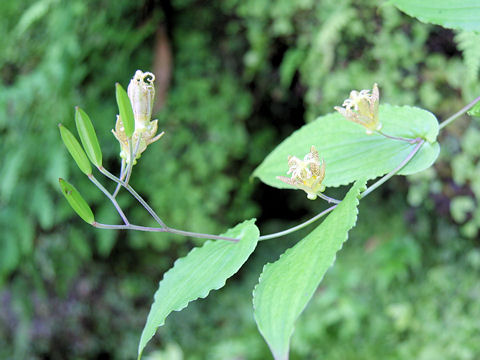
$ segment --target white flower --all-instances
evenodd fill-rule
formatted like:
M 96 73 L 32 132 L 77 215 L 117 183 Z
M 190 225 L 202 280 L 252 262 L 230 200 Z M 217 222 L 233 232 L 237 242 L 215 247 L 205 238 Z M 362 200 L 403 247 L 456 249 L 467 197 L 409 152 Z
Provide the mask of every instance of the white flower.
M 133 161 L 134 165 L 136 161 L 146 149 L 148 145 L 160 139 L 164 132 L 156 135 L 158 127 L 158 120 L 151 121 L 155 92 L 154 85 L 155 75 L 149 72 L 143 72 L 138 69 L 130 82 L 127 91 L 133 110 L 135 122 L 135 130 L 132 136 L 133 149 L 135 153 Z M 120 156 L 128 163 L 130 162 L 130 151 L 122 120 L 118 115 L 115 128 L 112 132 L 120 144 L 121 148 Z
M 291 174 L 291 178 L 282 176 L 278 176 L 277 179 L 304 191 L 307 193 L 307 197 L 312 200 L 316 199 L 318 192 L 324 192 L 325 186 L 321 184 L 325 176 L 325 165 L 324 160 L 320 161 L 318 152 L 313 145 L 310 152 L 305 156 L 303 160 L 293 156 L 288 156 L 288 163 L 289 169 L 287 174 Z
M 378 113 L 379 101 L 379 92 L 377 84 L 375 82 L 371 95 L 369 90 L 362 90 L 359 92 L 354 90 L 350 92 L 350 97 L 344 101 L 342 105 L 344 108 L 336 106 L 335 109 L 347 119 L 363 126 L 367 129 L 365 133 L 371 134 L 375 131 L 379 131 L 383 125 L 379 121 Z

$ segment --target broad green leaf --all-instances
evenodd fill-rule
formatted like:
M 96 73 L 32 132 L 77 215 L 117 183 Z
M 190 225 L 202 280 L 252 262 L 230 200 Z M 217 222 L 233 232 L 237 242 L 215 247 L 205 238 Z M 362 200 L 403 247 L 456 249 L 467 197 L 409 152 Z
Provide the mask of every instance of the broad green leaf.
M 391 0 L 391 3 L 407 14 L 423 22 L 436 24 L 447 28 L 467 30 L 468 31 L 480 31 L 480 1 L 476 0 Z
M 87 157 L 80 144 L 73 134 L 64 126 L 61 124 L 59 124 L 59 127 L 62 139 L 69 152 L 77 164 L 80 169 L 84 174 L 89 175 L 92 173 L 91 165 Z
M 480 102 L 477 102 L 474 107 L 468 111 L 468 113 L 471 117 L 472 116 L 480 117 Z
M 80 194 L 76 188 L 65 180 L 60 178 L 59 181 L 62 192 L 65 197 L 75 212 L 86 222 L 90 224 L 94 223 L 94 216 L 89 206 Z
M 138 351 L 138 358 L 142 356 L 143 349 L 156 332 L 157 328 L 163 325 L 167 316 L 173 311 L 179 311 L 186 307 L 188 303 L 199 298 L 205 298 L 211 290 L 217 290 L 224 286 L 227 279 L 237 272 L 255 249 L 259 236 L 258 228 L 254 224 L 255 220 L 249 220 L 238 225 L 226 232 L 224 236 L 240 238 L 240 242 L 234 243 L 220 240 L 208 241 L 202 246 L 194 249 L 185 257 L 177 260 L 174 265 L 164 276 L 154 297 L 153 303 L 140 339 Z
M 310 150 L 311 145 L 314 145 L 326 164 L 326 173 L 323 185 L 333 187 L 348 184 L 362 178 L 371 179 L 381 176 L 393 170 L 405 159 L 416 145 L 403 141 L 389 139 L 377 134 L 367 135 L 363 127 L 346 119 L 338 113 L 332 113 L 321 117 L 299 129 L 286 139 L 271 152 L 253 174 L 261 179 L 266 184 L 279 188 L 290 188 L 290 186 L 275 178 L 279 176 L 286 176 L 288 170 L 287 157 L 291 155 L 303 158 Z M 435 141 L 438 133 L 438 121 L 432 113 L 415 107 L 382 105 L 379 112 L 380 120 L 383 125 L 382 131 L 389 135 L 408 138 L 415 138 L 420 137 L 427 140 L 415 156 L 398 174 L 404 175 L 412 174 L 424 170 L 433 164 L 439 154 L 439 144 Z
M 133 135 L 135 127 L 134 116 L 132 106 L 129 98 L 126 92 L 121 85 L 117 83 L 116 86 L 116 97 L 117 103 L 119 110 L 119 114 L 123 124 L 127 138 L 131 137 Z
M 289 249 L 274 263 L 265 265 L 253 295 L 254 315 L 259 330 L 269 346 L 275 359 L 280 360 L 288 359 L 290 339 L 293 333 L 295 321 L 300 315 L 313 295 L 327 270 L 334 263 L 336 254 L 342 247 L 343 243 L 347 240 L 348 232 L 356 223 L 359 193 L 365 188 L 365 179 L 355 183 L 335 210 L 312 232 L 293 247 Z
M 79 136 L 84 149 L 91 162 L 98 167 L 102 167 L 102 154 L 101 150 L 96 134 L 95 130 L 91 121 L 88 115 L 80 108 L 76 106 L 75 119 L 76 125 Z

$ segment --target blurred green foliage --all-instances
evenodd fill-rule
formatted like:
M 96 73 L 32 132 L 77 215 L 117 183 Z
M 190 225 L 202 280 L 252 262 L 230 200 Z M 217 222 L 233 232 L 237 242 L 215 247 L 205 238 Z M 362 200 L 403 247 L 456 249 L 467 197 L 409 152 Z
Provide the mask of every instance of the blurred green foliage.
M 479 94 L 477 34 L 454 33 L 436 26 L 422 24 L 380 1 L 326 0 L 234 0 L 203 2 L 192 0 L 152 1 L 26 0 L 0 2 L 0 43 L 0 175 L 0 359 L 132 358 L 155 290 L 163 272 L 192 245 L 190 240 L 162 234 L 124 233 L 94 230 L 75 216 L 58 190 L 58 177 L 70 180 L 87 199 L 99 221 L 113 224 L 119 220 L 113 208 L 74 166 L 61 142 L 56 125 L 60 122 L 74 129 L 74 105 L 83 107 L 94 121 L 108 170 L 118 171 L 118 146 L 110 132 L 115 123 L 115 81 L 125 86 L 136 69 L 152 69 L 155 33 L 160 25 L 166 27 L 173 54 L 172 81 L 164 108 L 157 114 L 164 137 L 144 154 L 135 167 L 132 184 L 171 226 L 197 231 L 219 232 L 244 219 L 259 215 L 261 231 L 282 229 L 317 208 L 295 192 L 273 190 L 249 182 L 250 172 L 290 131 L 341 103 L 351 89 L 369 88 L 377 81 L 383 102 L 420 105 L 444 119 Z M 408 179 L 392 179 L 383 192 L 361 205 L 359 225 L 300 322 L 293 341 L 293 358 L 358 359 L 474 359 L 479 357 L 477 319 L 480 314 L 478 232 L 480 226 L 479 121 L 464 117 L 441 133 L 442 153 L 436 167 Z M 250 293 L 265 261 L 270 261 L 297 238 L 262 243 L 251 262 L 225 289 L 172 316 L 157 337 L 151 358 L 187 359 L 266 359 L 270 355 L 253 322 Z M 146 213 L 122 192 L 119 201 L 135 223 L 152 224 Z

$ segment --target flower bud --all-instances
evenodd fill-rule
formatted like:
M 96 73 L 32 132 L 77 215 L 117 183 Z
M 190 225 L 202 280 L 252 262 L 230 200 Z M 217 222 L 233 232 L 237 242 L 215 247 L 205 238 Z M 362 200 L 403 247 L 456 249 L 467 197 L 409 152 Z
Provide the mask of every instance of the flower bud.
M 141 131 L 146 128 L 151 119 L 155 94 L 154 84 L 155 76 L 149 72 L 142 72 L 141 70 L 137 70 L 130 82 L 127 89 L 128 96 L 131 102 L 135 120 L 135 129 Z
M 149 72 L 143 72 L 138 69 L 130 82 L 127 91 L 132 106 L 135 122 L 135 130 L 131 138 L 134 152 L 133 165 L 140 156 L 145 151 L 148 145 L 158 140 L 165 132 L 156 135 L 158 127 L 158 120 L 151 121 L 155 92 L 154 85 L 155 75 Z M 130 150 L 127 138 L 121 117 L 117 115 L 115 130 L 111 130 L 118 141 L 119 141 L 121 148 L 120 156 L 130 164 Z

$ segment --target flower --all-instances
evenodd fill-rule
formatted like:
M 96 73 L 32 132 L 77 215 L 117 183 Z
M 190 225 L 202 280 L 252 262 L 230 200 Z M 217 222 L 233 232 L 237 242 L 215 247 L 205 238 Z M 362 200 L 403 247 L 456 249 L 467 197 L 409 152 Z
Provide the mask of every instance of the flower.
M 309 153 L 302 160 L 294 156 L 288 156 L 288 163 L 289 169 L 287 174 L 291 174 L 291 178 L 282 176 L 278 176 L 277 179 L 304 191 L 307 193 L 307 198 L 311 200 L 316 200 L 318 192 L 324 192 L 325 186 L 321 184 L 325 176 L 325 163 L 322 159 L 321 163 L 320 161 L 318 152 L 313 145 L 312 145 Z
M 359 92 L 354 90 L 350 92 L 350 97 L 344 101 L 342 105 L 344 108 L 337 106 L 333 108 L 347 119 L 363 126 L 367 129 L 366 133 L 371 135 L 374 131 L 378 131 L 382 128 L 382 124 L 379 121 L 378 113 L 379 101 L 379 91 L 376 82 L 373 86 L 372 92 L 370 95 L 370 90 L 362 90 Z
M 153 73 L 137 70 L 130 82 L 127 91 L 133 110 L 135 122 L 135 130 L 132 136 L 132 140 L 134 155 L 133 165 L 136 161 L 146 149 L 148 145 L 160 139 L 164 132 L 156 135 L 158 128 L 158 120 L 151 121 L 155 92 L 154 85 L 155 77 Z M 120 144 L 121 148 L 120 156 L 128 163 L 130 162 L 130 151 L 127 138 L 121 118 L 117 114 L 117 119 L 115 128 L 112 132 Z
M 147 72 L 143 73 L 141 70 L 137 70 L 130 82 L 127 89 L 128 96 L 131 102 L 135 121 L 135 128 L 140 130 L 146 128 L 150 121 L 152 113 L 155 94 L 155 90 L 154 85 L 155 77 L 153 73 Z

